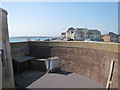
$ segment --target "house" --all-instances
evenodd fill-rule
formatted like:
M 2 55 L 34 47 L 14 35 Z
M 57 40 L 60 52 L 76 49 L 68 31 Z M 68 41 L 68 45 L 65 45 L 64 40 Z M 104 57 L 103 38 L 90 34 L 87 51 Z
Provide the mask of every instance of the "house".
M 102 40 L 105 42 L 118 42 L 118 35 L 112 32 L 110 32 L 107 34 L 102 35 Z
M 89 38 L 93 39 L 97 41 L 100 41 L 101 39 L 101 32 L 98 30 L 89 30 Z
M 120 34 L 118 34 L 118 41 L 120 44 Z
M 118 37 L 117 34 L 113 33 L 114 32 L 109 32 L 110 40 L 112 42 L 117 42 L 118 41 Z
M 61 33 L 61 39 L 65 39 L 66 37 L 66 33 Z
M 84 40 L 88 38 L 88 34 L 89 30 L 86 28 L 77 28 L 74 33 L 74 40 Z
M 66 39 L 71 40 L 71 39 L 74 40 L 82 40 L 83 41 L 89 38 L 92 39 L 97 40 L 95 41 L 100 41 L 101 39 L 101 32 L 97 30 L 90 30 L 86 28 L 75 28 L 71 27 L 67 30 L 66 34 L 64 33 L 61 34 L 61 37 L 64 38 L 66 37 Z
M 103 42 L 110 42 L 110 36 L 105 34 L 100 36 L 102 37 L 101 38 Z
M 74 32 L 76 29 L 72 27 L 71 27 L 67 30 L 66 34 L 66 38 L 69 39 L 67 40 L 74 39 Z

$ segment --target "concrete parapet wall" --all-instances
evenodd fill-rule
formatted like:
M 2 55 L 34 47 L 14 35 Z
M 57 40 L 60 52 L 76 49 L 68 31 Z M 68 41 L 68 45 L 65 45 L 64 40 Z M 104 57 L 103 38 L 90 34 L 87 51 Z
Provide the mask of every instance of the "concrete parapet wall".
M 70 42 L 66 41 L 60 41 L 56 42 L 58 41 L 52 42 L 37 42 L 36 40 L 35 44 L 36 43 L 40 44 L 40 46 L 52 46 L 67 47 L 74 47 L 85 48 L 89 48 L 99 50 L 103 50 L 113 52 L 117 52 L 118 54 L 118 44 L 120 47 L 120 44 L 116 43 L 106 42 L 91 42 L 77 41 L 68 41 Z M 33 46 L 34 44 L 34 43 L 33 41 L 33 45 L 31 41 L 31 43 Z
M 21 57 L 25 57 L 26 55 L 26 53 L 29 49 L 29 43 L 27 42 L 14 42 L 16 43 L 11 43 L 11 49 L 12 59 L 20 58 Z
M 118 75 L 118 55 L 120 55 L 119 48 L 120 44 L 115 43 L 91 42 L 71 41 L 61 42 L 63 41 L 57 42 L 43 42 L 33 41 L 35 42 L 23 43 L 17 43 L 11 44 L 12 50 L 17 47 L 18 48 L 24 46 L 29 46 L 30 48 L 30 55 L 35 57 L 38 58 L 47 58 L 51 56 L 57 56 L 61 59 L 60 62 L 61 69 L 66 71 L 78 73 L 82 75 L 86 76 L 92 79 L 97 81 L 103 85 L 106 86 L 109 73 L 110 68 L 110 64 L 111 60 L 114 60 L 115 62 L 114 75 L 113 73 L 112 83 L 111 87 L 113 88 L 117 88 L 118 86 L 118 77 L 120 77 L 120 75 Z M 17 54 L 12 53 L 13 57 L 18 57 Z M 19 44 L 21 45 L 16 45 Z

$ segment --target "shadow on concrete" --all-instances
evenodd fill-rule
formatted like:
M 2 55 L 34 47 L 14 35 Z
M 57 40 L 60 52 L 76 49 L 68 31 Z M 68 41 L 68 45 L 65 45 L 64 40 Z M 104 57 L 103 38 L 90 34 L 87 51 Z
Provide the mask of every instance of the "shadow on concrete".
M 38 79 L 39 79 L 46 74 L 46 72 L 32 71 L 24 71 L 26 72 L 21 73 L 17 75 L 16 74 L 15 80 L 16 88 L 20 89 L 21 88 L 25 88 L 30 85 L 30 84 L 34 82 Z M 73 72 L 70 72 L 58 70 L 59 71 L 51 72 L 50 73 L 50 74 L 54 74 L 67 75 L 71 74 Z
M 59 71 L 51 72 L 49 73 L 53 74 L 51 73 L 55 74 L 68 75 L 72 73 L 73 72 L 70 72 L 58 70 Z
M 42 72 L 36 71 L 38 72 L 30 72 L 32 73 L 28 72 L 25 72 L 16 76 L 15 79 L 16 88 L 25 88 L 30 85 L 30 84 L 34 82 L 38 79 L 42 77 L 45 73 L 46 72 Z

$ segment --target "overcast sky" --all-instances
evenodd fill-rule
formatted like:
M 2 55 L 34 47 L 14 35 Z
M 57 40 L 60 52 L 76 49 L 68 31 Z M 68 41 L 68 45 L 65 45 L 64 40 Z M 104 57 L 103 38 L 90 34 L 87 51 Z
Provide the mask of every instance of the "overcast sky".
M 60 36 L 61 32 L 65 32 L 68 28 L 72 26 L 75 27 L 85 27 L 89 29 L 97 29 L 101 31 L 103 35 L 111 31 L 117 33 L 118 33 L 118 3 L 116 2 L 3 2 L 2 5 L 2 7 L 8 11 L 8 18 L 9 32 L 10 36 Z

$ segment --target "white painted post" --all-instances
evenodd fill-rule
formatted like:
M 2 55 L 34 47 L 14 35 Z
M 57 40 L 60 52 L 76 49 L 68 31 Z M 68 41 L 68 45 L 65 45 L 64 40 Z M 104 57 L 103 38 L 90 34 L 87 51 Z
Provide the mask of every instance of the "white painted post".
M 109 74 L 107 83 L 106 88 L 109 90 L 110 86 L 112 82 L 112 77 L 114 69 L 114 65 L 115 61 L 112 60 L 111 62 Z

